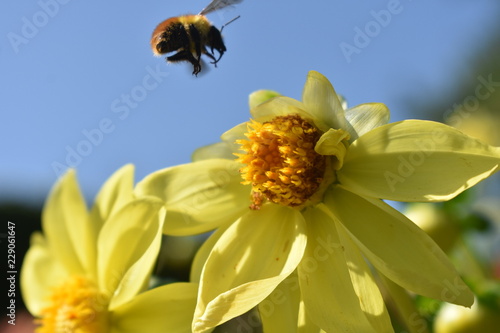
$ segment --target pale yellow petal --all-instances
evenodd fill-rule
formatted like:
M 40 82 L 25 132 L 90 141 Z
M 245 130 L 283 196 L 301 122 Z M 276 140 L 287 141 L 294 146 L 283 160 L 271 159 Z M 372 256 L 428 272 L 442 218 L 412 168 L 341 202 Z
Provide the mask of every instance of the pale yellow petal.
M 111 314 L 111 333 L 136 333 L 140 332 L 155 333 L 191 333 L 191 326 L 196 300 L 197 289 L 198 285 L 193 283 L 173 283 L 149 290 L 137 296 L 131 301 L 115 309 Z
M 71 169 L 61 177 L 51 191 L 44 207 L 42 214 L 42 229 L 47 238 L 47 242 L 56 260 L 58 260 L 71 272 L 75 274 L 82 274 L 93 273 L 95 265 L 95 240 L 93 232 L 89 222 L 89 216 L 84 199 L 81 193 L 76 177 L 76 172 Z
M 344 110 L 346 110 L 343 112 L 347 112 L 348 106 L 347 100 L 346 99 L 343 95 L 339 94 L 337 94 L 337 96 L 340 102 L 343 109 Z
M 344 158 L 347 150 L 346 146 L 349 135 L 346 131 L 342 130 L 330 129 L 322 135 L 316 144 L 315 150 L 318 154 L 325 155 L 335 156 L 332 167 L 336 170 L 338 170 L 342 168 Z
M 153 173 L 137 184 L 136 189 L 137 196 L 146 195 L 155 196 L 164 201 L 168 212 L 167 218 L 164 224 L 164 233 L 169 235 L 180 236 L 196 234 L 212 230 L 220 226 L 235 220 L 246 212 L 250 204 L 250 187 L 241 184 L 242 180 L 239 171 L 240 164 L 226 159 L 209 159 L 164 169 Z
M 298 321 L 298 328 L 297 332 L 300 333 L 317 333 L 324 332 L 317 325 L 313 323 L 307 314 L 307 312 L 303 301 L 302 298 L 299 304 Z
M 291 333 L 298 332 L 298 317 L 300 298 L 300 288 L 297 273 L 293 273 L 277 286 L 275 290 L 265 299 L 258 305 L 259 312 L 264 332 L 284 332 Z
M 369 321 L 376 332 L 393 332 L 391 321 L 382 296 L 369 267 L 367 264 L 358 247 L 353 241 L 344 228 L 339 223 L 335 223 L 338 231 L 340 241 L 343 246 L 344 253 L 354 289 L 360 300 L 361 308 Z
M 101 230 L 98 241 L 98 278 L 99 289 L 113 295 L 117 293 L 125 293 L 121 297 L 127 298 L 138 293 L 144 287 L 158 253 L 153 253 L 145 259 L 147 262 L 143 264 L 143 270 L 137 271 L 130 281 L 125 281 L 127 288 L 126 290 L 119 289 L 123 284 L 128 271 L 145 254 L 157 237 L 159 224 L 158 212 L 162 207 L 162 203 L 159 199 L 143 197 L 130 202 L 123 207 L 108 219 Z M 120 299 L 116 302 L 124 300 Z
M 366 196 L 399 201 L 441 201 L 450 199 L 497 171 L 500 160 L 499 148 L 493 147 L 465 135 L 453 128 L 436 122 L 417 120 L 408 120 L 378 127 L 357 139 L 348 149 L 343 168 L 337 172 L 341 184 L 358 193 Z
M 102 226 L 103 223 L 114 213 L 127 203 L 133 199 L 134 173 L 134 165 L 128 164 L 116 171 L 104 184 L 97 195 L 91 211 L 91 222 L 96 224 L 96 231 L 98 232 Z
M 122 278 L 116 289 L 115 294 L 110 303 L 109 308 L 112 309 L 130 300 L 140 291 L 146 287 L 150 282 L 150 278 L 159 253 L 162 241 L 162 222 L 164 219 L 165 209 L 161 208 L 157 216 L 152 218 L 161 223 L 155 223 L 150 227 L 157 232 L 147 248 L 137 260 L 130 267 L 125 273 Z M 147 239 L 143 241 L 147 244 Z M 139 253 L 140 249 L 136 252 Z
M 380 280 L 386 290 L 386 298 L 391 300 L 394 304 L 393 311 L 397 314 L 400 319 L 406 326 L 409 332 L 410 333 L 429 333 L 428 324 L 416 307 L 415 301 L 413 296 L 409 294 L 409 292 L 393 282 L 382 274 L 379 274 Z
M 316 208 L 310 208 L 304 213 L 308 228 L 307 234 L 308 238 L 307 246 L 302 260 L 298 267 L 298 273 L 301 291 L 305 306 L 306 313 L 315 324 L 328 332 L 376 332 L 370 324 L 361 308 L 359 299 L 353 286 L 344 254 L 344 248 L 339 239 L 334 222 L 327 214 Z
M 62 283 L 68 276 L 68 272 L 52 254 L 47 246 L 46 241 L 39 232 L 32 234 L 30 247 L 25 256 L 21 270 L 20 281 L 21 293 L 26 306 L 30 313 L 35 316 L 39 315 L 41 310 L 47 305 L 47 301 L 52 290 L 52 288 Z
M 353 141 L 366 133 L 377 127 L 387 124 L 390 118 L 390 112 L 386 105 L 382 103 L 367 103 L 365 104 L 358 105 L 345 111 L 345 116 L 347 120 L 351 125 L 354 130 L 354 133 L 350 133 L 351 137 L 351 141 Z
M 249 95 L 249 108 L 251 109 L 264 102 L 270 99 L 281 95 L 278 92 L 270 90 L 259 90 L 254 92 Z
M 200 332 L 212 328 L 248 311 L 262 301 L 275 289 L 277 285 L 293 272 L 300 261 L 306 244 L 305 227 L 302 215 L 296 210 L 273 204 L 266 204 L 257 211 L 250 211 L 235 223 L 230 226 L 215 245 L 207 261 L 203 270 L 198 301 L 193 324 L 193 332 Z
M 287 116 L 293 114 L 297 114 L 306 119 L 314 119 L 314 115 L 308 112 L 305 105 L 303 103 L 291 98 L 283 96 L 279 96 L 268 101 L 260 104 L 249 111 L 251 112 L 252 118 L 260 122 L 268 121 L 278 116 Z
M 195 162 L 208 159 L 219 158 L 227 159 L 232 160 L 236 159 L 236 155 L 233 155 L 232 147 L 233 145 L 229 145 L 227 142 L 224 141 L 201 147 L 195 150 L 192 155 L 191 158 L 192 161 Z
M 193 260 L 190 275 L 190 282 L 200 282 L 202 270 L 213 248 L 219 239 L 224 233 L 227 229 L 232 223 L 228 223 L 228 224 L 220 227 L 216 230 L 205 240 L 200 248 L 197 252 Z
M 237 152 L 242 153 L 239 151 L 240 145 L 236 144 L 236 140 L 244 140 L 248 138 L 244 134 L 248 132 L 248 122 L 244 122 L 246 123 L 241 123 L 237 125 L 225 132 L 221 136 L 221 140 L 226 143 L 233 153 Z M 234 160 L 237 157 L 233 155 L 232 159 Z
M 429 236 L 403 215 L 393 208 L 380 200 L 361 197 L 340 187 L 336 186 L 325 194 L 324 201 L 330 211 L 336 216 L 365 255 L 378 270 L 389 278 L 403 287 L 418 294 L 452 303 L 470 306 L 473 300 L 473 294 L 461 279 L 457 272 L 447 257 Z
M 314 71 L 310 71 L 303 89 L 302 98 L 302 102 L 306 105 L 306 110 L 314 116 L 314 118 L 318 120 L 318 126 L 321 130 L 325 131 L 330 128 L 339 129 L 346 129 L 346 121 L 341 103 L 331 83 L 326 77 L 319 73 Z

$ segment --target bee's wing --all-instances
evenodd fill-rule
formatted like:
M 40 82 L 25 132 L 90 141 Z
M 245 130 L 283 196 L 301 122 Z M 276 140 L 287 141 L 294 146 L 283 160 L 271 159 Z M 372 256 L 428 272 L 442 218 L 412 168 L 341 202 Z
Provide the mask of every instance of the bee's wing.
M 209 13 L 223 8 L 229 6 L 242 2 L 244 0 L 213 0 L 198 14 L 201 15 L 205 15 Z

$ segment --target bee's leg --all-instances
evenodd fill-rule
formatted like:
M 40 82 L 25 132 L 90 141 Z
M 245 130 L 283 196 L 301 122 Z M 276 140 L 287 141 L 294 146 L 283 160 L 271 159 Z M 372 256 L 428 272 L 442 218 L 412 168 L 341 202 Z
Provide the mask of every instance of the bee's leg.
M 167 61 L 172 62 L 188 61 L 194 66 L 193 75 L 197 75 L 201 70 L 201 66 L 199 60 L 198 60 L 193 56 L 191 52 L 186 50 L 182 50 L 175 54 L 166 58 Z
M 194 42 L 195 49 L 194 51 L 198 59 L 198 62 L 200 62 L 202 50 L 201 39 L 201 37 L 198 30 L 197 30 L 193 24 L 190 24 L 189 29 L 189 33 L 193 42 Z
M 206 48 L 203 45 L 202 49 L 202 53 L 206 55 L 211 59 L 214 61 L 212 62 L 211 63 L 215 65 L 216 68 L 217 66 L 216 64 L 217 62 L 214 56 L 213 57 L 213 52 L 212 50 L 212 54 L 208 52 Z

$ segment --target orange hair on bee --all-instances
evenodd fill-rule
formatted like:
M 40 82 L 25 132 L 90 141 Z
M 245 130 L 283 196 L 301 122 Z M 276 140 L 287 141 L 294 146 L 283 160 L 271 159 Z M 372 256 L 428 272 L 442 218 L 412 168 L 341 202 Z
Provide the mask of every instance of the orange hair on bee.
M 168 35 L 168 31 L 169 31 L 168 27 L 180 22 L 179 17 L 172 17 L 158 24 L 154 31 L 153 31 L 151 40 L 150 42 L 153 53 L 157 56 L 161 56 L 162 52 L 160 54 L 156 47 L 159 41 L 163 38 L 164 34 Z

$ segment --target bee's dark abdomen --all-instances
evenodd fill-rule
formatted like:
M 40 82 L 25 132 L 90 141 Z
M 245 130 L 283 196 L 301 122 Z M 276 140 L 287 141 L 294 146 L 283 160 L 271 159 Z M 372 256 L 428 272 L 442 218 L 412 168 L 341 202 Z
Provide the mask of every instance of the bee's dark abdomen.
M 156 50 L 161 54 L 172 52 L 176 51 L 182 48 L 188 49 L 190 43 L 189 36 L 183 24 L 179 22 L 180 23 L 171 24 L 160 36 L 158 44 L 156 46 Z

